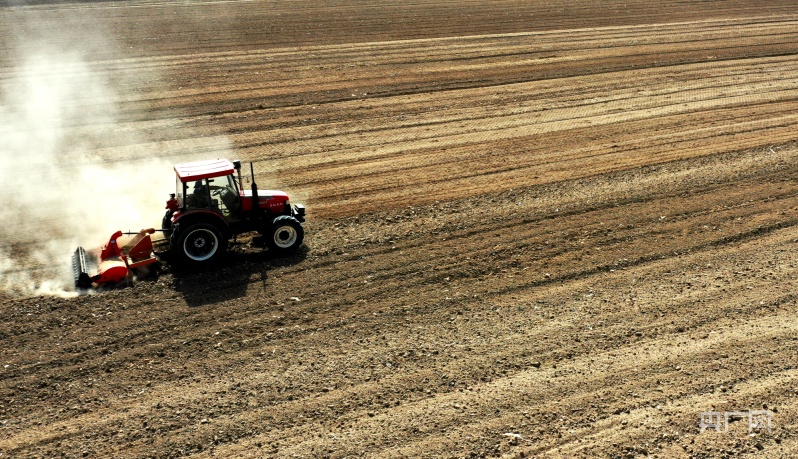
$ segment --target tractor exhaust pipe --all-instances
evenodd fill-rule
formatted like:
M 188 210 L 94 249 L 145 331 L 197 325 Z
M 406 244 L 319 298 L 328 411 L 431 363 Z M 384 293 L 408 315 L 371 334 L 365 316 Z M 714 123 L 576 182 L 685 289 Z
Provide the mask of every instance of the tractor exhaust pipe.
M 252 197 L 253 201 L 252 205 L 253 213 L 253 219 L 257 224 L 260 220 L 260 216 L 261 212 L 258 193 L 258 188 L 255 179 L 254 171 L 254 167 L 252 162 L 250 162 L 250 168 L 252 180 Z
M 238 186 L 239 190 L 243 190 L 243 185 L 241 169 L 241 161 L 239 160 L 235 160 L 233 161 L 232 161 L 234 168 L 237 172 Z

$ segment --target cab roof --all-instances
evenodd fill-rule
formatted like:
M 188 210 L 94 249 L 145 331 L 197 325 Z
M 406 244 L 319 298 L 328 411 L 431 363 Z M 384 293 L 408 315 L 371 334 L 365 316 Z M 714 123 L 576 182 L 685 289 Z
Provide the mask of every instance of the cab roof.
M 234 173 L 235 169 L 233 163 L 226 159 L 217 159 L 215 160 L 207 160 L 177 164 L 173 167 L 181 182 L 186 182 L 199 180 L 207 178 L 226 176 Z

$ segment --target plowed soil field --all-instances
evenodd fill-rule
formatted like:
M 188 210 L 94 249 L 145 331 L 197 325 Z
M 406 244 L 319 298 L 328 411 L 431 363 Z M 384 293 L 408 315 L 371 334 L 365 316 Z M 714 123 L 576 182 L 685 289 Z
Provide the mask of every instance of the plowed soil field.
M 143 169 L 144 160 L 174 161 L 224 156 L 254 162 L 260 188 L 282 188 L 307 207 L 306 244 L 296 256 L 275 258 L 241 240 L 217 269 L 195 272 L 167 271 L 129 287 L 83 296 L 35 294 L 6 286 L 0 309 L 0 458 L 345 458 L 798 457 L 798 4 L 794 1 L 539 0 L 378 2 L 374 0 L 153 2 L 7 2 L 0 9 L 0 73 L 6 108 L 24 56 L 45 49 L 79 57 L 84 66 L 67 70 L 113 92 L 107 101 L 94 91 L 75 93 L 68 105 L 80 112 L 112 104 L 114 117 L 60 123 L 61 138 L 75 142 L 102 131 L 102 144 L 88 146 L 92 166 Z M 3 233 L 4 274 L 46 279 L 47 267 L 33 249 L 63 232 L 57 217 L 27 218 L 23 230 Z M 731 413 L 730 423 L 701 431 L 702 412 Z M 167 198 L 172 180 L 141 184 Z M 80 170 L 90 162 L 64 155 L 65 166 Z M 48 183 L 31 183 L 30 194 L 46 193 Z M 37 75 L 44 79 L 66 70 L 53 66 Z

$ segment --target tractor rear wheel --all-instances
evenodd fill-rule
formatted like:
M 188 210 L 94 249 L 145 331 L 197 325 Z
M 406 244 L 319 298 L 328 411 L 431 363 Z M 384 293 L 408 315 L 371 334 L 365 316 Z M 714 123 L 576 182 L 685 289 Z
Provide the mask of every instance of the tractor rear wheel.
M 199 265 L 203 266 L 213 264 L 226 252 L 227 242 L 219 228 L 211 224 L 205 223 L 198 223 L 180 231 L 177 240 L 177 244 L 173 248 L 181 260 L 187 264 Z
M 279 256 L 286 255 L 295 252 L 302 244 L 304 237 L 304 231 L 299 221 L 292 216 L 284 215 L 275 218 L 264 234 L 267 246 L 271 252 Z

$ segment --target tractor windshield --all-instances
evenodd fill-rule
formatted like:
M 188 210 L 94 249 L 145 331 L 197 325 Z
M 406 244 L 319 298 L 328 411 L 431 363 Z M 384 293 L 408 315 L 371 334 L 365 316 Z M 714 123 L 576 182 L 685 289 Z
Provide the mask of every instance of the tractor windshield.
M 225 217 L 234 219 L 239 215 L 241 208 L 241 199 L 236 182 L 232 174 L 224 177 L 218 177 L 214 179 L 210 179 L 211 203 L 214 210 L 220 213 Z

